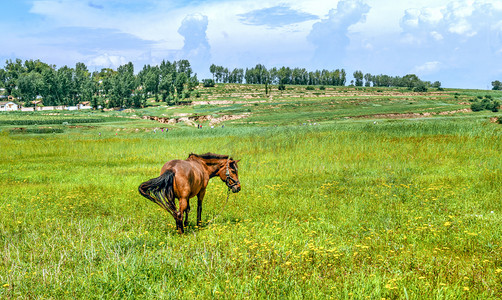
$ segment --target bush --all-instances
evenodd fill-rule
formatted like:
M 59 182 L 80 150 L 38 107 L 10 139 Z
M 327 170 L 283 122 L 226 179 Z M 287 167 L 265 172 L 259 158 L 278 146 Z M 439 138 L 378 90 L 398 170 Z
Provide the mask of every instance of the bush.
M 482 111 L 484 108 L 483 104 L 480 102 L 475 102 L 471 104 L 471 109 L 473 112 Z
M 485 110 L 489 110 L 493 112 L 498 112 L 501 104 L 498 100 L 493 100 L 491 96 L 485 98 L 480 101 L 475 102 L 471 104 L 471 110 L 476 112 L 479 111 Z
M 111 119 L 116 120 L 115 118 L 107 118 L 109 119 L 101 118 L 39 118 L 35 119 L 28 119 L 4 120 L 0 120 L 0 125 L 40 125 L 61 124 L 66 123 L 70 124 L 83 123 L 95 123 L 106 122 Z
M 320 90 L 324 90 L 327 88 L 323 85 L 319 87 Z
M 61 128 L 15 128 L 10 130 L 11 133 L 26 133 L 41 134 L 58 133 L 62 133 L 65 131 Z
M 426 84 L 420 84 L 416 86 L 413 90 L 415 92 L 427 92 L 428 90 L 426 86 L 424 85 Z
M 500 103 L 499 101 L 495 100 L 492 103 L 492 105 L 490 109 L 493 112 L 498 112 L 501 104 Z
M 307 85 L 306 90 L 314 90 L 316 89 L 312 86 L 308 86 Z
M 282 90 L 281 91 L 286 89 L 285 85 L 283 84 L 279 84 L 278 89 L 278 90 Z
M 203 79 L 202 82 L 204 87 L 214 87 L 215 85 L 215 83 L 213 79 Z

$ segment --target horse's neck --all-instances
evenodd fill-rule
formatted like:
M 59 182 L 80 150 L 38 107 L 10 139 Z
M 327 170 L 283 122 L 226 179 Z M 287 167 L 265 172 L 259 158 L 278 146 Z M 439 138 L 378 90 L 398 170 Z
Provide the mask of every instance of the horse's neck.
M 207 172 L 209 176 L 209 178 L 215 177 L 221 168 L 224 161 L 219 159 L 206 159 L 198 158 L 197 161 L 199 161 Z

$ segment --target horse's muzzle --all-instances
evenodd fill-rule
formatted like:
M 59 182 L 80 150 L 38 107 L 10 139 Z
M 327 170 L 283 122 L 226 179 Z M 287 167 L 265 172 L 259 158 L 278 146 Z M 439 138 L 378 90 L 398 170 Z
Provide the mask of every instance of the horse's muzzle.
M 240 185 L 235 185 L 231 187 L 232 192 L 235 193 L 239 192 L 241 189 Z

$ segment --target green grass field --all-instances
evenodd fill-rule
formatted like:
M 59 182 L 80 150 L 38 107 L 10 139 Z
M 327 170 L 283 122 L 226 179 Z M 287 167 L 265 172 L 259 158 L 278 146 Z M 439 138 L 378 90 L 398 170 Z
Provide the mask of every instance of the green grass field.
M 26 124 L 24 134 L 12 129 L 21 127 L 8 120 L 29 119 L 49 119 L 44 113 L 18 114 L 0 114 L 0 144 L 2 156 L 0 163 L 0 298 L 58 298 L 265 299 L 500 299 L 502 295 L 502 125 L 489 121 L 501 113 L 485 112 L 462 112 L 424 117 L 388 118 L 381 115 L 452 111 L 468 108 L 469 98 L 490 93 L 496 98 L 502 95 L 489 91 L 447 91 L 440 93 L 415 94 L 401 90 L 353 89 L 327 90 L 324 96 L 309 94 L 294 86 L 287 95 L 272 94 L 273 99 L 264 96 L 259 86 L 218 86 L 212 90 L 204 90 L 199 101 L 228 100 L 225 104 L 197 104 L 174 108 L 154 106 L 141 110 L 114 112 L 76 112 L 71 116 L 61 113 L 50 118 L 73 119 L 67 124 Z M 168 160 L 187 157 L 190 152 L 230 154 L 238 160 L 242 192 L 232 195 L 225 206 L 226 186 L 217 177 L 211 181 L 204 202 L 202 228 L 195 227 L 196 201 L 192 201 L 191 224 L 184 235 L 177 235 L 173 218 L 137 193 L 139 183 L 158 176 L 161 166 Z M 126 118 L 136 116 L 173 116 L 180 114 L 217 116 L 246 113 L 247 117 L 217 124 L 212 130 L 206 120 L 202 130 L 181 123 L 170 125 L 149 120 Z M 254 98 L 242 102 L 240 91 L 251 93 Z M 49 127 L 62 129 L 56 133 L 32 130 Z M 91 123 L 78 123 L 78 118 L 100 119 Z M 169 132 L 152 131 L 156 128 L 170 128 Z

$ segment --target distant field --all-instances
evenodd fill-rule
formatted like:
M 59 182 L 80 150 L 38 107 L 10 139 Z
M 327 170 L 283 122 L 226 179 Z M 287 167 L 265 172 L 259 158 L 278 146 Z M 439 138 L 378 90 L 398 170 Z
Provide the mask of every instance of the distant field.
M 488 95 L 502 99 L 502 93 L 490 91 L 450 90 L 417 94 L 405 90 L 349 87 L 309 91 L 302 87 L 289 86 L 285 93 L 273 90 L 271 98 L 264 94 L 264 87 L 245 85 L 219 85 L 213 89 L 203 89 L 192 106 L 166 107 L 160 103 L 138 110 L 77 112 L 48 115 L 44 112 L 24 114 L 0 113 L 0 182 L 2 186 L 0 200 L 0 298 L 111 298 L 240 299 L 244 298 L 445 299 L 499 299 L 502 294 L 502 125 L 491 121 L 502 115 L 497 111 L 469 112 L 471 100 Z M 232 195 L 221 216 L 211 223 L 206 223 L 221 212 L 226 193 L 225 185 L 217 178 L 210 182 L 203 209 L 203 227 L 195 227 L 196 201 L 192 201 L 191 224 L 183 237 L 176 234 L 173 218 L 137 193 L 140 182 L 157 176 L 163 163 L 174 158 L 186 158 L 190 152 L 201 153 L 210 151 L 242 159 L 238 167 L 243 191 Z M 178 120 L 166 124 L 143 118 L 147 116 Z M 244 116 L 225 121 L 222 116 Z M 191 122 L 204 125 L 202 129 L 190 126 Z

